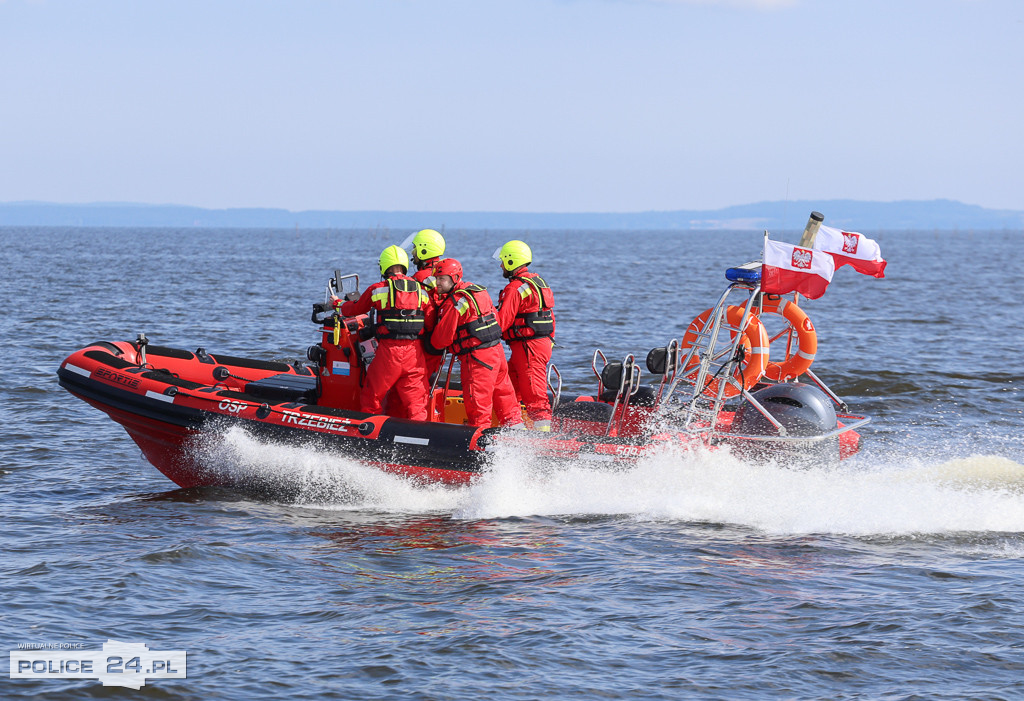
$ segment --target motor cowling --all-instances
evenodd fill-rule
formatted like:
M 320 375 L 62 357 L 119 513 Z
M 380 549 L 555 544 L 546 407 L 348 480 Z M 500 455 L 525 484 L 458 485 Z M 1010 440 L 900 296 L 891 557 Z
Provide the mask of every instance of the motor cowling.
M 753 392 L 753 397 L 786 429 L 787 435 L 801 437 L 816 436 L 835 430 L 839 424 L 833 403 L 825 393 L 815 386 L 804 383 L 778 383 Z M 737 440 L 735 451 L 745 458 L 774 459 L 789 463 L 795 462 L 808 466 L 839 462 L 839 445 L 838 436 L 823 440 L 791 442 L 775 441 Z M 779 432 L 759 410 L 747 401 L 735 413 L 731 432 L 739 435 L 778 436 Z

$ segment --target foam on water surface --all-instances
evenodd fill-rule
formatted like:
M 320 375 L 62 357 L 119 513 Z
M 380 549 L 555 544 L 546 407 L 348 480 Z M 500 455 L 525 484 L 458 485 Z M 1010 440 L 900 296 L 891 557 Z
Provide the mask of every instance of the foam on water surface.
M 455 509 L 459 502 L 458 492 L 440 485 L 424 485 L 369 465 L 309 446 L 282 445 L 258 440 L 240 428 L 233 427 L 224 431 L 207 434 L 195 447 L 200 462 L 209 473 L 228 484 L 269 497 L 322 508 L 335 508 L 419 512 Z
M 752 464 L 738 460 L 727 451 L 665 451 L 642 459 L 634 466 L 599 466 L 585 461 L 557 466 L 517 449 L 496 451 L 492 465 L 468 487 L 456 488 L 425 484 L 311 447 L 285 446 L 259 441 L 236 427 L 209 439 L 201 449 L 204 465 L 233 484 L 295 503 L 327 509 L 368 510 L 421 513 L 446 512 L 459 519 L 581 515 L 623 515 L 643 519 L 663 519 L 740 525 L 773 534 L 937 534 L 963 532 L 1024 532 L 1024 466 L 1003 457 L 979 455 L 951 460 L 890 457 L 886 462 L 794 469 L 770 463 Z

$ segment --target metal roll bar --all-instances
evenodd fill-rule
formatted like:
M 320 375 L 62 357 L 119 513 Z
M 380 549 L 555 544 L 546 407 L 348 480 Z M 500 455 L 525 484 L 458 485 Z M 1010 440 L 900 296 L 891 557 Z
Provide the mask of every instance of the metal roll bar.
M 639 389 L 641 373 L 640 369 L 636 364 L 634 355 L 630 354 L 623 359 L 619 385 L 613 405 L 612 413 L 606 428 L 606 435 L 610 435 L 613 425 L 619 430 L 627 412 L 630 398 L 636 394 Z M 621 411 L 619 410 L 620 400 L 623 401 Z
M 562 377 L 560 372 L 554 364 L 550 364 L 548 368 L 547 376 L 546 380 L 548 389 L 552 392 L 552 397 L 551 410 L 553 411 L 559 406 L 562 387 Z M 553 381 L 553 376 L 557 381 L 557 386 Z

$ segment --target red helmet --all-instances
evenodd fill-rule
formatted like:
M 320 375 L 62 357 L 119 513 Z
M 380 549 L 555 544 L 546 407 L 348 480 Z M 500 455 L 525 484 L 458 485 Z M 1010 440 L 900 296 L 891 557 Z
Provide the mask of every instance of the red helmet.
M 457 285 L 462 280 L 463 270 L 459 261 L 453 258 L 446 258 L 436 262 L 433 267 L 433 273 L 434 277 L 442 275 L 446 275 L 452 278 L 453 282 Z

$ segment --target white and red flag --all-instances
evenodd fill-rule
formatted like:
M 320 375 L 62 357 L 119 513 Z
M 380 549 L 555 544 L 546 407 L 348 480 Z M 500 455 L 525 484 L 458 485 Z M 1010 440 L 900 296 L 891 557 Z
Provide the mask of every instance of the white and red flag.
M 833 257 L 836 269 L 848 264 L 862 274 L 870 275 L 877 278 L 884 278 L 884 272 L 887 262 L 881 257 L 879 244 L 857 232 L 848 232 L 826 226 L 821 226 L 814 242 L 814 249 L 829 253 Z
M 766 239 L 763 258 L 761 287 L 764 294 L 784 294 L 795 291 L 811 299 L 816 299 L 822 296 L 832 278 L 835 267 L 832 257 L 824 252 Z

